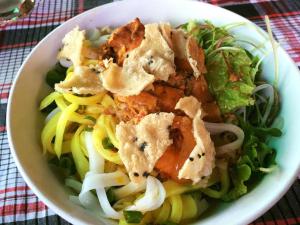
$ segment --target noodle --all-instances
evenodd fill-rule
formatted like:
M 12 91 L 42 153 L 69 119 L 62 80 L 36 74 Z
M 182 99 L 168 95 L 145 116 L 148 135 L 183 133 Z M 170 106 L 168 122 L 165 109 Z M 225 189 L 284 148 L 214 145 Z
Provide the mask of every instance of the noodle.
M 176 223 L 179 223 L 181 221 L 183 208 L 182 203 L 182 199 L 180 195 L 172 195 L 169 199 L 171 205 L 171 209 L 170 220 Z
M 79 136 L 82 131 L 83 131 L 84 127 L 83 125 L 78 128 L 73 137 L 71 143 L 71 149 L 75 164 L 77 170 L 79 175 L 80 175 L 81 180 L 83 180 L 85 176 L 89 169 L 89 163 L 82 151 L 80 143 L 80 138 Z
M 56 127 L 56 132 L 54 146 L 54 150 L 59 159 L 60 156 L 62 151 L 62 145 L 64 133 L 66 128 L 72 112 L 77 111 L 75 110 L 79 107 L 78 106 L 77 104 L 71 104 L 62 112 L 60 117 L 59 118 L 57 123 L 60 125 Z

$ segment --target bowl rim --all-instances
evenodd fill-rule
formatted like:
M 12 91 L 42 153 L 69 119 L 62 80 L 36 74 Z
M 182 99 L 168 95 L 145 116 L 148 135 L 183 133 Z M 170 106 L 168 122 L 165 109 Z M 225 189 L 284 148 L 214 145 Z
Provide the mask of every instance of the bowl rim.
M 48 38 L 60 28 L 67 25 L 65 24 L 71 23 L 75 20 L 88 14 L 94 11 L 98 11 L 100 7 L 101 8 L 108 7 L 112 7 L 119 4 L 127 4 L 127 2 L 134 2 L 149 1 L 147 0 L 129 0 L 125 1 L 118 1 L 104 4 L 85 11 L 73 17 L 62 23 L 57 27 L 47 34 L 30 52 L 26 57 L 13 80 L 7 104 L 6 124 L 7 132 L 7 136 L 10 149 L 16 165 L 24 180 L 37 197 L 59 216 L 71 223 L 76 224 L 85 224 L 80 218 L 72 217 L 70 214 L 66 213 L 62 207 L 56 205 L 52 200 L 47 198 L 47 197 L 38 186 L 36 186 L 32 180 L 27 174 L 26 170 L 23 169 L 21 161 L 19 157 L 15 148 L 15 143 L 12 137 L 12 133 L 11 120 L 12 122 L 11 110 L 13 99 L 14 94 L 16 91 L 16 85 L 22 73 L 25 66 L 28 62 L 35 51 L 39 48 L 42 43 L 47 42 Z M 246 224 L 250 223 L 262 215 L 278 202 L 290 188 L 300 172 L 300 163 L 295 171 L 294 171 L 289 180 L 286 180 L 286 185 L 280 188 L 279 187 L 278 195 L 272 198 L 272 200 L 266 203 L 260 210 L 256 210 L 255 213 L 250 213 L 245 217 L 240 220 L 241 224 Z M 214 8 L 221 8 L 224 13 L 229 14 L 233 14 L 243 20 L 245 20 L 249 23 L 253 25 L 259 30 L 264 33 L 266 33 L 264 30 L 251 21 L 244 17 L 236 13 L 224 8 L 204 2 L 199 1 L 195 0 L 175 0 L 178 2 L 184 2 L 187 4 L 198 4 L 209 5 Z M 299 76 L 300 73 L 296 64 L 290 56 L 286 51 L 286 50 L 279 46 L 283 51 L 287 58 L 295 68 Z M 164 0 L 169 2 L 174 4 L 174 0 Z

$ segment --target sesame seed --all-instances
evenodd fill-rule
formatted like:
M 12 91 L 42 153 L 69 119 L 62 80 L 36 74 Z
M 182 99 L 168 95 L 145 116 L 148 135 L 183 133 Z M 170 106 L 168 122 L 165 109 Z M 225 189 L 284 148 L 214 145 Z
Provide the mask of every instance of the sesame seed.
M 144 177 L 148 177 L 149 175 L 149 174 L 146 170 L 143 174 Z
M 205 156 L 205 153 L 202 153 L 202 156 Z
M 140 151 L 144 151 L 144 150 L 147 145 L 146 141 L 145 143 L 144 141 L 139 147 Z
M 197 154 L 198 158 L 201 158 L 201 155 L 199 154 Z
M 140 175 L 136 172 L 135 171 L 133 175 L 137 177 Z
M 151 59 L 148 61 L 148 65 L 151 65 L 154 61 Z
M 190 157 L 189 160 L 192 161 L 195 159 L 192 157 Z
M 204 179 L 205 177 L 206 176 L 202 176 L 201 179 Z

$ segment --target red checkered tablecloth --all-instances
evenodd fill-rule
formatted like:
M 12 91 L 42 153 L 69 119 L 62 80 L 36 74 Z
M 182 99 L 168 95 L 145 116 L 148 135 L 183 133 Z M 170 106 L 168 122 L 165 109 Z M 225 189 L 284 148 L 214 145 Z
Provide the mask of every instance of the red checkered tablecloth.
M 29 17 L 10 24 L 5 26 L 0 27 L 0 224 L 48 224 L 52 225 L 69 224 L 41 202 L 25 183 L 17 169 L 10 151 L 7 138 L 5 117 L 8 97 L 12 81 L 23 61 L 32 48 L 45 36 L 51 31 L 65 21 L 74 16 L 84 11 L 99 5 L 111 2 L 110 0 L 40 0 L 34 10 Z M 264 15 L 268 15 L 271 20 L 271 26 L 276 38 L 297 64 L 300 68 L 300 0 L 243 0 L 239 1 L 231 0 L 208 0 L 211 4 L 218 5 L 241 15 L 249 19 L 261 27 L 266 28 L 263 19 Z M 300 224 L 300 182 L 298 179 L 285 196 L 270 210 L 264 215 L 251 224 L 261 225 L 265 224 L 272 225 Z

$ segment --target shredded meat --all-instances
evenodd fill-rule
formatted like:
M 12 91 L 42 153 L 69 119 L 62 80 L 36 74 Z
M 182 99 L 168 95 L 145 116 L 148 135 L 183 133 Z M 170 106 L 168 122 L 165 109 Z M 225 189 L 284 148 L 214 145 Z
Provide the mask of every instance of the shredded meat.
M 161 84 L 157 83 L 158 84 L 154 84 L 154 93 L 156 97 L 157 95 L 158 106 L 160 110 L 160 111 L 169 112 L 174 112 L 176 104 L 177 104 L 178 100 L 184 96 L 184 92 L 182 90 Z
M 188 80 L 188 84 L 186 84 L 190 87 L 188 87 L 191 92 L 190 94 L 197 98 L 201 103 L 204 103 L 213 101 L 214 99 L 209 90 L 208 85 L 204 77 L 205 76 L 199 76 L 198 78 L 194 78 L 194 77 Z
M 204 51 L 198 44 L 195 38 L 194 38 L 190 36 L 187 41 L 187 55 L 188 61 L 189 61 L 192 68 L 193 68 L 194 74 L 197 78 L 202 74 L 208 72 L 206 71 L 205 62 L 205 58 Z
M 108 45 L 113 48 L 114 52 L 115 52 L 116 56 L 117 63 L 121 66 L 128 52 L 133 49 L 139 46 L 142 41 L 144 37 L 145 32 L 145 28 L 138 18 L 136 18 L 136 19 L 124 26 L 117 28 L 112 34 L 109 40 L 108 41 Z
M 202 105 L 203 110 L 205 114 L 203 118 L 205 121 L 212 122 L 222 122 L 221 112 L 220 111 L 219 107 L 215 101 L 212 102 L 204 103 Z
M 193 130 L 192 121 L 189 117 L 185 116 L 175 116 L 173 123 L 170 129 L 170 136 L 173 140 L 173 144 L 169 146 L 165 152 L 157 162 L 155 166 L 164 177 L 169 177 L 174 180 L 181 183 L 185 183 L 189 181 L 183 179 L 179 180 L 178 177 L 178 173 L 181 168 L 186 160 L 187 160 L 189 156 L 196 144 L 195 139 L 193 135 Z
M 113 48 L 109 46 L 107 42 L 103 44 L 99 47 L 98 52 L 100 62 L 101 61 L 105 59 L 115 58 L 115 54 Z
M 180 71 L 180 72 L 175 73 L 169 76 L 169 78 L 167 82 L 170 86 L 180 89 L 184 91 L 185 91 L 186 87 L 186 82 L 188 78 L 189 80 L 188 76 L 189 77 L 187 73 L 183 72 Z
M 157 110 L 157 97 L 154 96 L 147 92 L 142 92 L 138 95 L 124 97 L 126 96 L 115 96 L 115 100 L 118 108 L 117 113 L 118 118 L 122 121 L 128 121 L 132 120 L 136 123 L 137 123 L 145 116 L 150 113 L 156 112 Z
M 185 58 L 181 59 L 183 58 L 177 58 L 176 56 L 175 61 L 176 68 L 178 69 L 178 70 L 187 72 L 192 74 L 193 72 L 193 70 L 188 60 Z
M 171 87 L 177 88 L 183 91 L 185 96 L 189 96 L 191 95 L 197 98 L 198 101 L 201 102 L 202 107 L 205 113 L 204 118 L 205 121 L 214 122 L 221 122 L 222 120 L 220 109 L 214 99 L 209 90 L 208 85 L 206 81 L 204 76 L 202 75 L 197 78 L 196 78 L 192 76 L 187 72 L 179 71 L 175 74 L 170 76 L 168 81 L 168 85 L 173 86 Z

